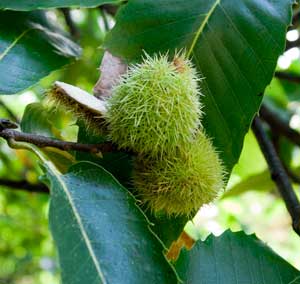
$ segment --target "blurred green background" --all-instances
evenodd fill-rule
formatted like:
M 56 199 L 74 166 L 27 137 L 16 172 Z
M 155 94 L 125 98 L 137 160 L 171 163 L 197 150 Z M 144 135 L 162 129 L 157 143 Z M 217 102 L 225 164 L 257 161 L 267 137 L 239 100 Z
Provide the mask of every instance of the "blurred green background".
M 215 203 L 202 208 L 194 220 L 197 227 L 197 234 L 203 239 L 211 232 L 217 235 L 221 234 L 225 229 L 230 228 L 234 231 L 244 230 L 248 233 L 254 233 L 280 255 L 300 270 L 300 239 L 292 230 L 289 216 L 282 201 L 278 195 L 275 186 L 271 180 L 264 159 L 253 135 L 250 131 L 245 139 L 242 155 L 232 174 L 225 194 Z M 59 283 L 59 271 L 55 249 L 48 227 L 47 219 L 48 203 L 48 194 L 26 192 L 0 186 L 0 284 L 25 284 L 29 283 L 42 284 L 54 284 Z M 99 76 L 98 68 L 104 51 L 100 47 L 107 30 L 113 26 L 114 22 L 112 17 L 99 9 L 89 9 L 71 10 L 71 16 L 79 30 L 79 42 L 83 48 L 83 54 L 82 58 L 62 70 L 56 71 L 32 88 L 18 95 L 8 96 L 2 96 L 0 100 L 0 117 L 20 120 L 25 108 L 29 103 L 43 101 L 43 95 L 55 80 L 63 81 L 81 87 L 90 93 Z M 274 79 L 266 91 L 265 103 L 285 119 L 289 121 L 291 127 L 300 131 L 300 84 Z M 30 153 L 21 150 L 15 151 L 9 148 L 4 140 L 0 140 L 0 179 L 25 180 L 36 184 L 41 173 L 37 159 Z M 300 154 L 299 149 L 284 139 L 278 138 L 278 145 L 281 156 L 285 163 L 295 174 L 300 176 Z M 278 69 L 300 75 L 299 48 L 292 48 L 278 59 Z M 69 115 L 62 115 L 60 124 L 57 128 L 63 138 L 69 140 L 74 140 L 77 128 Z M 46 16 L 66 27 L 62 11 L 48 11 Z M 299 38 L 298 30 L 292 30 L 286 36 L 291 42 Z M 299 185 L 294 183 L 295 190 L 299 194 Z

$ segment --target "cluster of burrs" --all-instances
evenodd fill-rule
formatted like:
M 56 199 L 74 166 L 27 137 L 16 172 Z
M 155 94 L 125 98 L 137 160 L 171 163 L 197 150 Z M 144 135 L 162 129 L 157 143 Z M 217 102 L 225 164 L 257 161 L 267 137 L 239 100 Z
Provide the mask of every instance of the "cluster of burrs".
M 167 55 L 150 57 L 146 55 L 142 63 L 132 66 L 122 78 L 121 82 L 114 88 L 113 94 L 108 103 L 107 120 L 109 124 L 109 133 L 111 140 L 123 149 L 129 149 L 137 153 L 134 170 L 133 181 L 137 196 L 143 202 L 154 212 L 163 212 L 169 215 L 192 215 L 204 204 L 208 203 L 215 199 L 223 186 L 224 169 L 216 151 L 201 125 L 201 118 L 203 114 L 201 110 L 201 93 L 199 87 L 200 79 L 191 62 L 182 55 L 176 55 L 170 62 Z
M 208 203 L 215 199 L 223 187 L 224 170 L 218 155 L 210 140 L 206 135 L 201 124 L 202 113 L 200 86 L 201 80 L 190 60 L 186 59 L 184 55 L 177 54 L 171 61 L 168 55 L 145 56 L 140 64 L 132 65 L 113 90 L 112 95 L 105 103 L 105 112 L 102 103 L 98 105 L 97 99 L 90 96 L 90 102 L 73 103 L 78 102 L 79 98 L 75 96 L 65 96 L 56 90 L 48 95 L 51 99 L 75 111 L 92 128 L 105 126 L 105 133 L 118 147 L 135 153 L 133 183 L 136 197 L 155 213 L 162 212 L 168 215 L 192 215 L 204 204 Z

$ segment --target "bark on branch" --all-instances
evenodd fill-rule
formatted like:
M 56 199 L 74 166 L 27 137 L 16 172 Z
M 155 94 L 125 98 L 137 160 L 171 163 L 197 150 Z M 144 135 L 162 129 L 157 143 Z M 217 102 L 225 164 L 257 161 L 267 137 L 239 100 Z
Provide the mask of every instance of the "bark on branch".
M 289 81 L 295 83 L 300 83 L 300 76 L 295 74 L 289 73 L 278 71 L 276 72 L 275 73 L 275 77 L 279 79 Z
M 0 179 L 0 186 L 4 186 L 9 188 L 13 190 L 23 190 L 28 192 L 45 193 L 49 193 L 49 190 L 47 186 L 41 183 L 35 184 L 30 183 L 26 180 L 17 181 L 6 179 Z
M 272 179 L 276 184 L 279 191 L 285 203 L 287 209 L 291 217 L 294 231 L 300 236 L 300 204 L 298 199 L 294 191 L 287 175 L 274 147 L 274 146 L 267 135 L 264 129 L 261 119 L 256 115 L 252 124 L 252 129 L 254 133 L 262 151 L 265 158 L 268 164 Z
M 59 9 L 61 10 L 64 16 L 67 27 L 68 26 L 70 33 L 75 40 L 79 39 L 80 35 L 79 29 L 78 29 L 71 16 L 70 9 L 68 8 L 63 8 Z
M 46 147 L 54 147 L 65 151 L 69 151 L 71 150 L 84 152 L 97 153 L 103 153 L 112 152 L 117 150 L 116 146 L 109 142 L 98 144 L 85 144 L 74 142 L 69 142 L 56 139 L 49 138 L 44 136 L 26 133 L 25 133 L 11 129 L 3 129 L 0 133 L 0 137 L 1 137 L 7 140 L 12 139 L 15 141 L 31 143 L 41 148 Z
M 288 121 L 286 121 L 279 116 L 267 106 L 263 104 L 260 109 L 260 117 L 268 124 L 272 131 L 272 135 L 271 139 L 276 151 L 280 158 L 279 147 L 279 140 L 280 136 L 284 136 L 293 143 L 300 146 L 300 133 L 290 127 Z M 291 170 L 288 165 L 287 166 L 282 159 L 282 163 L 284 167 L 286 172 L 293 182 L 300 184 L 300 177 Z
M 267 106 L 263 104 L 260 109 L 260 116 L 263 120 L 267 122 L 272 129 L 272 131 L 282 135 L 284 136 L 292 142 L 299 146 L 300 146 L 300 133 L 293 129 L 289 126 L 288 122 L 279 117 L 274 111 L 270 110 Z

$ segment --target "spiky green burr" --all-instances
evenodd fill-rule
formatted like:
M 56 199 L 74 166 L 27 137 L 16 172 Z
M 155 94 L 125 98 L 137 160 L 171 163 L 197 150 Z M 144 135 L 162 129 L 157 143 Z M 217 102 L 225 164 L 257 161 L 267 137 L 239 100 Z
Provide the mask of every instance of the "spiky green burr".
M 223 180 L 224 176 L 224 170 L 221 162 L 209 138 L 203 132 L 199 131 L 194 140 L 190 145 L 186 145 L 178 155 L 171 158 L 161 159 L 146 160 L 141 157 L 136 159 L 133 179 L 136 190 L 137 197 L 154 212 L 163 212 L 169 215 L 185 215 L 192 216 L 204 204 L 209 203 L 218 197 L 224 186 Z
M 107 120 L 109 124 L 110 137 L 120 148 L 128 149 L 140 154 L 156 158 L 175 155 L 182 146 L 190 143 L 200 124 L 201 109 L 199 99 L 201 94 L 198 85 L 199 80 L 197 74 L 190 61 L 182 56 L 177 56 L 170 62 L 167 55 L 150 57 L 146 54 L 142 63 L 130 67 L 128 72 L 123 76 L 120 82 L 114 89 L 112 97 L 108 100 L 108 107 Z

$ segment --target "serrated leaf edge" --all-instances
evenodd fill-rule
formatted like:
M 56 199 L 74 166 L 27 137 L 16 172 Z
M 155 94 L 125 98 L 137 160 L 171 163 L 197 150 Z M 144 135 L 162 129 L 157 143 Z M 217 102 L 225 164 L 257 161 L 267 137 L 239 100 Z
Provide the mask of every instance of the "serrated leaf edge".
M 64 182 L 61 177 L 61 174 L 52 162 L 36 147 L 32 145 L 25 143 L 17 143 L 22 144 L 22 148 L 32 151 L 41 161 L 46 169 L 48 174 L 52 174 L 58 181 L 62 186 L 63 189 L 67 196 L 77 221 L 79 225 L 79 228 L 83 235 L 84 240 L 87 246 L 98 273 L 100 277 L 104 284 L 108 284 L 107 283 L 101 270 L 100 265 L 93 251 L 91 243 L 86 233 L 85 233 L 83 224 L 74 204 L 66 186 Z M 162 254 L 166 261 L 170 266 L 171 270 L 173 271 L 178 283 L 183 283 L 174 267 L 168 260 L 163 252 L 168 250 L 167 249 L 162 241 L 151 228 L 153 225 L 145 214 L 139 206 L 135 204 L 137 208 L 141 213 L 144 217 L 148 228 L 150 232 L 162 246 Z M 95 166 L 102 170 L 110 176 L 114 182 L 129 194 L 135 200 L 134 195 L 120 184 L 118 180 L 109 172 L 105 169 L 94 163 L 87 161 L 80 161 L 76 165 L 83 163 L 87 163 Z M 70 169 L 75 166 L 74 164 Z
M 73 212 L 78 223 L 79 228 L 82 234 L 83 239 L 86 244 L 87 247 L 98 274 L 103 284 L 107 284 L 107 283 L 101 270 L 100 265 L 93 251 L 92 245 L 90 240 L 85 232 L 83 224 L 74 204 L 71 196 L 62 178 L 61 179 L 61 174 L 58 170 L 46 156 L 36 147 L 32 145 L 26 143 L 22 143 L 22 146 L 28 150 L 32 151 L 33 153 L 37 155 L 39 159 L 40 159 L 47 170 L 47 173 L 53 175 L 61 185 L 67 197 Z

